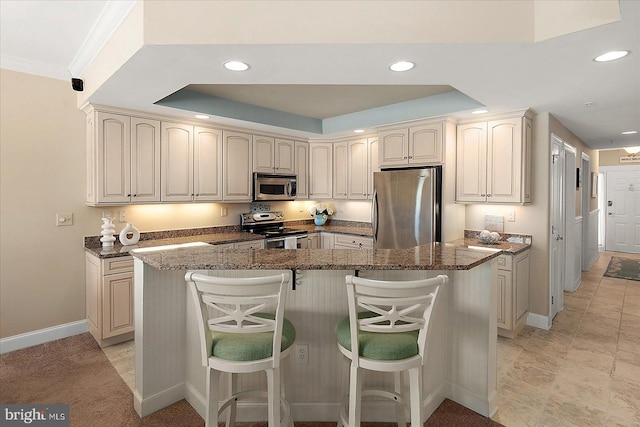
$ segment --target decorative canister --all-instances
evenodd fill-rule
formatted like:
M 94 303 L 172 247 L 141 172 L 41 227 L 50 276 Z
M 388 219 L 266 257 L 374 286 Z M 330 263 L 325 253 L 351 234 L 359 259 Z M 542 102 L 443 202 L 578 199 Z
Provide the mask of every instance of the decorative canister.
M 119 239 L 122 244 L 126 246 L 127 245 L 133 245 L 138 242 L 140 238 L 140 234 L 139 230 L 130 223 L 127 223 L 125 227 L 121 231 L 119 235 Z M 128 236 L 131 235 L 131 237 Z
M 103 247 L 113 247 L 114 243 L 116 239 L 114 236 L 115 232 L 115 227 L 113 223 L 111 218 L 104 217 L 102 219 L 103 223 L 101 227 L 102 229 L 101 234 L 102 236 L 100 240 Z
M 328 215 L 326 214 L 317 214 L 315 217 L 314 221 L 315 225 L 320 226 L 324 225 L 328 218 Z

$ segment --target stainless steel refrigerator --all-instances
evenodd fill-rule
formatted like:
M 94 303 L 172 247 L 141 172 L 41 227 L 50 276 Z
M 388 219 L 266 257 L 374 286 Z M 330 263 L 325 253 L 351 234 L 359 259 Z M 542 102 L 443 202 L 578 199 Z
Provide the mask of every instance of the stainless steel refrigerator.
M 382 249 L 393 248 L 408 248 L 441 240 L 441 220 L 440 216 L 441 196 L 442 166 L 435 167 L 385 170 L 374 173 L 374 194 L 372 202 L 372 220 L 374 247 Z

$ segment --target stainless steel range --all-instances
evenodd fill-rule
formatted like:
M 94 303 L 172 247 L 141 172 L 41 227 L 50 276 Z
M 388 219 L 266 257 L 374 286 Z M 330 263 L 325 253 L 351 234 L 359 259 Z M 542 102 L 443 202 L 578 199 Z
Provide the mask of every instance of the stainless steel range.
M 265 236 L 265 247 L 268 249 L 307 249 L 307 231 L 288 228 L 284 226 L 284 216 L 282 212 L 277 212 L 263 212 L 245 213 L 241 214 L 241 227 L 243 231 L 263 235 Z

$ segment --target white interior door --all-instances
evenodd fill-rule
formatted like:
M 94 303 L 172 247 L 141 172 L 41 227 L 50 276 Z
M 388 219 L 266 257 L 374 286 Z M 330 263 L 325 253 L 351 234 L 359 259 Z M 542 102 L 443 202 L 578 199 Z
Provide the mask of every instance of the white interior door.
M 640 171 L 635 170 L 627 171 L 606 171 L 606 226 L 605 247 L 606 251 L 614 251 L 632 253 L 640 253 Z
M 565 272 L 564 261 L 565 257 L 564 234 L 565 217 L 564 206 L 564 158 L 564 142 L 553 134 L 551 138 L 552 148 L 551 171 L 551 219 L 550 242 L 550 315 L 552 319 L 558 312 L 562 310 L 562 294 L 564 287 L 564 280 Z

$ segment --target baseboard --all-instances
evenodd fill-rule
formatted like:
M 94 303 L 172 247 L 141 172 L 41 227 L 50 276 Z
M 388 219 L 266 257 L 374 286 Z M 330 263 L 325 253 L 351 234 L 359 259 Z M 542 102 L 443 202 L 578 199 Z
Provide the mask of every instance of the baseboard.
M 496 395 L 495 391 L 488 396 L 482 396 L 467 390 L 455 384 L 448 382 L 448 388 L 449 392 L 447 397 L 452 400 L 488 418 L 497 408 Z
M 181 383 L 159 392 L 148 397 L 143 400 L 136 389 L 133 394 L 134 400 L 134 408 L 140 417 L 144 417 L 177 402 L 185 398 L 185 383 Z
M 65 338 L 84 333 L 89 331 L 89 326 L 86 320 L 73 322 L 18 335 L 2 339 L 0 339 L 0 354 L 4 354 L 16 350 Z
M 538 328 L 548 330 L 551 328 L 551 320 L 546 316 L 530 312 L 527 317 L 526 324 L 527 325 Z

